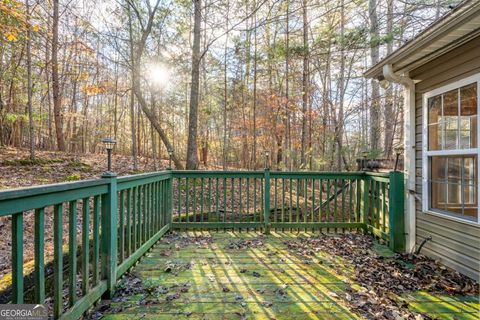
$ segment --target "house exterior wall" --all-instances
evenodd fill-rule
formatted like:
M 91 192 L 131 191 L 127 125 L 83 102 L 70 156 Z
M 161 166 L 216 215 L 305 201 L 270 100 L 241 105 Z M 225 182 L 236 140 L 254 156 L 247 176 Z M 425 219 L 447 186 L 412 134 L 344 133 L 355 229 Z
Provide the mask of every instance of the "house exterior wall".
M 432 240 L 427 242 L 421 252 L 432 257 L 468 276 L 480 280 L 480 225 L 473 223 L 455 221 L 450 218 L 428 213 L 422 211 L 422 201 L 416 201 L 416 247 L 418 247 L 426 237 L 431 236 Z M 422 118 L 423 112 L 422 107 L 422 95 L 427 92 L 472 75 L 480 73 L 480 36 L 410 72 L 409 76 L 416 82 L 415 89 L 415 105 L 416 115 L 415 128 L 416 140 L 415 144 L 416 162 L 416 190 L 421 199 L 423 198 L 422 189 Z

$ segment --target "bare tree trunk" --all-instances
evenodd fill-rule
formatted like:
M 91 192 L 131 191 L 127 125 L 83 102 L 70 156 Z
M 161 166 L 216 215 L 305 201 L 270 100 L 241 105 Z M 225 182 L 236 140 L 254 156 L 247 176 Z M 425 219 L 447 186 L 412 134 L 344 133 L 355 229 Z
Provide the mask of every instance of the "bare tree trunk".
M 59 0 L 53 0 L 53 13 L 52 48 L 52 82 L 53 100 L 54 118 L 56 134 L 57 144 L 57 148 L 61 151 L 65 151 L 65 142 L 63 132 L 62 98 L 60 94 L 59 74 L 58 69 L 58 46 L 59 36 L 58 32 L 59 20 Z
M 341 0 L 340 8 L 341 12 L 341 16 L 340 27 L 341 28 L 340 35 L 341 40 L 340 47 L 341 45 L 340 56 L 340 70 L 339 93 L 339 111 L 336 126 L 336 136 L 338 148 L 337 157 L 337 163 L 338 171 L 342 170 L 343 139 L 344 113 L 344 109 L 345 75 L 344 69 L 345 69 L 344 43 L 345 16 L 344 4 L 344 0 Z
M 257 25 L 256 27 L 257 21 L 257 16 L 255 12 L 254 17 L 254 29 L 255 27 L 254 34 L 254 47 L 253 68 L 254 66 L 253 75 L 253 140 L 252 161 L 252 166 L 255 171 L 257 168 L 257 64 Z M 254 6 L 255 8 L 255 1 Z
M 285 161 L 284 162 L 287 169 L 292 170 L 292 161 L 291 156 L 292 156 L 290 131 L 290 121 L 289 98 L 289 12 L 290 0 L 285 0 L 287 1 L 286 10 L 286 35 L 285 42 L 286 40 L 285 47 L 286 52 L 285 63 L 285 143 L 285 149 L 287 153 L 284 157 Z
M 227 91 L 228 87 L 227 78 L 227 68 L 228 38 L 229 34 L 227 31 L 224 51 L 224 99 L 223 122 L 223 135 L 222 166 L 223 170 L 226 170 L 227 154 L 227 112 L 228 100 Z M 228 31 L 229 25 L 229 1 L 227 0 L 226 24 L 226 28 Z
M 384 113 L 385 125 L 384 148 L 384 156 L 389 159 L 392 153 L 394 133 L 395 123 L 396 123 L 395 118 L 393 114 L 393 105 L 394 101 L 393 90 L 393 84 L 390 84 L 386 92 L 385 99 Z M 391 34 L 393 31 L 393 0 L 387 0 L 387 34 Z M 387 42 L 387 54 L 391 53 L 393 49 L 393 45 L 392 41 Z
M 372 151 L 376 151 L 380 148 L 379 144 L 381 136 L 380 129 L 380 120 L 379 85 L 377 80 L 373 79 L 371 80 L 372 90 L 371 100 L 370 117 L 370 123 L 371 127 L 370 138 L 370 147 Z M 370 52 L 372 65 L 376 64 L 379 60 L 379 55 L 378 36 L 379 36 L 377 11 L 377 0 L 369 0 L 369 16 L 371 24 L 370 27 L 371 48 Z
M 32 95 L 32 71 L 31 58 L 32 60 L 31 51 L 31 40 L 32 34 L 30 24 L 31 16 L 29 0 L 26 0 L 26 11 L 28 19 L 27 42 L 26 46 L 27 54 L 27 102 L 28 108 L 29 130 L 29 145 L 30 159 L 33 160 L 35 159 L 35 149 L 34 122 L 33 118 Z
M 132 147 L 133 168 L 134 172 L 138 170 L 138 165 L 137 144 L 135 114 L 135 97 L 133 88 L 134 84 L 134 79 L 132 74 L 131 83 L 130 101 L 131 133 Z M 127 9 L 129 24 L 129 30 L 130 58 L 130 62 L 132 66 L 132 70 L 136 69 L 135 62 L 134 51 L 133 32 L 131 12 L 130 5 L 127 4 Z
M 198 122 L 199 83 L 199 72 L 201 56 L 200 55 L 200 42 L 201 34 L 200 30 L 201 22 L 201 11 L 202 5 L 201 0 L 194 0 L 194 36 L 192 52 L 192 60 L 191 81 L 190 96 L 189 119 L 187 150 L 186 169 L 194 170 L 198 168 L 197 140 Z
M 308 79 L 309 58 L 308 45 L 308 31 L 307 8 L 307 0 L 303 0 L 303 63 L 302 86 L 302 123 L 301 146 L 301 168 L 305 169 L 307 164 L 306 160 L 307 132 L 307 112 L 309 96 Z

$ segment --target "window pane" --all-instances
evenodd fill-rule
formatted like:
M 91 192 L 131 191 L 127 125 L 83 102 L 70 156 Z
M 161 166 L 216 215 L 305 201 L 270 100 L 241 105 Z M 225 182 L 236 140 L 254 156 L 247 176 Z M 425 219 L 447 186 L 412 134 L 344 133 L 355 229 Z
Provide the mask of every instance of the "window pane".
M 473 148 L 477 147 L 477 112 L 478 108 L 477 93 L 477 83 L 474 83 L 460 88 L 460 110 L 461 114 L 460 125 L 460 148 Z
M 448 117 L 452 117 L 457 118 L 458 116 L 458 91 L 456 88 L 455 90 L 449 91 L 443 94 L 443 116 L 447 118 Z
M 449 183 L 461 183 L 463 158 L 457 157 L 448 157 L 447 160 L 447 179 Z
M 445 210 L 446 202 L 446 184 L 442 183 L 431 182 L 430 187 L 430 208 L 432 209 L 436 209 Z
M 446 150 L 450 150 L 457 149 L 458 124 L 458 117 L 445 117 L 445 142 L 444 149 Z
M 439 119 L 440 116 L 441 118 L 441 96 L 439 95 L 428 99 L 428 123 L 430 124 L 434 123 L 438 123 Z
M 478 160 L 477 156 L 464 155 L 466 156 L 438 156 L 430 157 L 429 161 L 430 167 L 429 185 L 430 191 L 430 209 L 435 209 L 449 212 L 449 213 L 463 217 L 468 220 L 472 220 L 476 221 L 478 214 L 478 180 L 477 176 L 478 164 Z
M 440 182 L 445 182 L 446 177 L 445 172 L 446 174 L 446 162 L 447 158 L 445 157 L 431 157 L 431 172 L 430 176 L 432 181 Z
M 441 144 L 442 146 L 441 140 L 442 136 L 441 135 L 441 129 L 439 128 L 443 127 L 443 124 L 432 124 L 428 126 L 428 145 L 429 143 L 428 149 L 431 150 L 441 150 Z

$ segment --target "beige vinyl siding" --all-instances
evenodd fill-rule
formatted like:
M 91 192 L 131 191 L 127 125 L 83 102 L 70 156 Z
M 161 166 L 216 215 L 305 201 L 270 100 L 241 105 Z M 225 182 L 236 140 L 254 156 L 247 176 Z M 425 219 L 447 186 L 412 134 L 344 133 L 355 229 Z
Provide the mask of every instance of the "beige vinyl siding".
M 480 277 L 480 225 L 459 222 L 443 217 L 422 212 L 422 206 L 421 201 L 416 201 L 416 242 L 417 248 L 426 237 L 431 236 L 432 240 L 426 243 L 422 250 L 423 253 L 441 261 L 441 262 L 478 281 Z M 417 82 L 415 87 L 416 95 L 416 153 L 416 190 L 421 199 L 422 195 L 422 95 L 426 92 L 480 72 L 480 36 L 432 61 L 410 72 L 410 77 Z

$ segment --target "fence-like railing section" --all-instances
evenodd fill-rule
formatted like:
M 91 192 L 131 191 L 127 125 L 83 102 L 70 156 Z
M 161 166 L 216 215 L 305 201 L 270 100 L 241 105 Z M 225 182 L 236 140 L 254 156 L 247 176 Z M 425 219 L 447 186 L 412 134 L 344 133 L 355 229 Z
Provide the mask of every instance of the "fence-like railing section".
M 158 173 L 123 177 L 118 179 L 113 176 L 102 179 L 29 188 L 0 192 L 0 217 L 11 217 L 11 236 L 12 240 L 11 263 L 12 268 L 11 303 L 29 303 L 44 304 L 47 298 L 52 298 L 51 312 L 55 318 L 74 319 L 78 318 L 96 301 L 103 295 L 111 296 L 117 279 L 129 268 L 168 230 L 171 214 L 171 172 Z M 34 211 L 34 261 L 33 282 L 29 285 L 24 283 L 24 216 L 29 214 Z M 45 224 L 46 216 L 49 221 L 53 220 L 53 256 L 50 262 L 45 249 L 46 237 Z M 33 295 L 29 293 L 33 289 Z
M 123 177 L 107 176 L 101 179 L 5 191 L 0 192 L 0 219 L 11 218 L 11 283 L 10 302 L 15 303 L 44 303 L 52 300 L 51 311 L 55 318 L 77 319 L 103 296 L 112 297 L 117 279 L 124 273 L 171 228 L 188 229 L 254 229 L 268 232 L 272 229 L 307 229 L 328 232 L 343 232 L 349 230 L 370 232 L 386 240 L 394 251 L 404 250 L 403 201 L 404 197 L 403 176 L 399 171 L 386 174 L 358 172 L 349 173 L 305 172 L 273 172 L 265 171 L 169 171 Z M 29 243 L 23 219 L 34 215 L 33 245 L 34 259 L 33 273 L 24 275 L 24 248 Z M 46 249 L 47 240 L 52 240 L 53 256 Z M 31 285 L 24 283 L 24 279 L 33 279 Z M 44 222 L 53 221 L 53 227 Z
M 273 172 L 266 170 L 254 172 L 232 171 L 172 171 L 174 196 L 172 227 L 181 229 L 212 228 L 262 229 L 268 232 L 271 228 L 280 229 L 319 229 L 326 232 L 336 232 L 354 229 L 368 231 L 390 242 L 392 249 L 398 250 L 403 249 L 402 241 L 404 237 L 403 216 L 403 176 L 401 172 L 381 173 L 346 172 Z
M 174 185 L 173 225 L 177 228 L 262 228 L 264 216 L 264 172 L 198 171 L 175 171 L 173 175 Z

